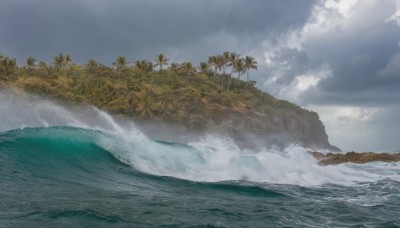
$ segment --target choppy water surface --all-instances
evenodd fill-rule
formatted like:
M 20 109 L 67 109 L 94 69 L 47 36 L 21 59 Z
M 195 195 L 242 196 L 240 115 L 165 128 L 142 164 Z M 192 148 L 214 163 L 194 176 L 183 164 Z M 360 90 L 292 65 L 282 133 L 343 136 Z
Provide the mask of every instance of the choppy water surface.
M 242 151 L 228 138 L 209 134 L 185 144 L 161 141 L 149 138 L 132 124 L 117 124 L 109 115 L 96 109 L 74 111 L 37 98 L 28 98 L 9 92 L 1 92 L 0 100 L 0 227 L 221 227 L 279 227 L 283 226 L 304 227 L 400 227 L 400 163 L 343 164 L 334 166 L 320 166 L 302 147 L 290 146 L 284 150 Z

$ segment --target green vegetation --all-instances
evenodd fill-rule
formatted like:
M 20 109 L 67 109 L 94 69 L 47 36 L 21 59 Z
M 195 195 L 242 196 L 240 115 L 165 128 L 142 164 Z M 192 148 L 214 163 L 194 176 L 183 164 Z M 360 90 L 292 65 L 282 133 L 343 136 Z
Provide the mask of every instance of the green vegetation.
M 72 101 L 86 102 L 92 104 L 116 114 L 123 114 L 138 119 L 149 119 L 181 122 L 190 128 L 201 127 L 212 120 L 216 123 L 226 115 L 233 112 L 245 113 L 249 112 L 266 114 L 272 117 L 289 113 L 306 113 L 311 117 L 319 119 L 316 113 L 306 111 L 292 103 L 276 99 L 270 95 L 257 89 L 254 81 L 249 80 L 249 71 L 257 69 L 257 63 L 253 57 L 247 56 L 242 58 L 236 53 L 225 52 L 221 55 L 209 57 L 207 62 L 201 62 L 196 68 L 191 62 L 175 63 L 169 63 L 169 59 L 163 54 L 157 55 L 153 62 L 146 60 L 139 60 L 130 64 L 124 56 L 117 57 L 112 66 L 108 66 L 91 59 L 84 65 L 74 64 L 70 55 L 60 54 L 54 57 L 51 64 L 40 61 L 37 65 L 35 58 L 29 57 L 24 66 L 18 67 L 15 59 L 0 55 L 0 86 L 21 89 L 25 91 Z M 246 80 L 241 80 L 242 75 L 246 75 Z

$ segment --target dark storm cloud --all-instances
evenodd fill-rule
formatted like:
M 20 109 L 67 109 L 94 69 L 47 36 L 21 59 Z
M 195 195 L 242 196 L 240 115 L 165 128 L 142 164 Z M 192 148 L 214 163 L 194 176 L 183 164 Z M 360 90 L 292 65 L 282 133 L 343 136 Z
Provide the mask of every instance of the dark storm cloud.
M 176 50 L 181 55 L 195 61 L 221 50 L 244 50 L 239 46 L 241 41 L 254 45 L 254 40 L 261 40 L 269 33 L 279 33 L 291 27 L 303 24 L 308 17 L 313 1 L 266 1 L 262 0 L 246 1 L 242 0 L 196 1 L 173 0 L 169 1 L 156 0 L 150 1 L 130 1 L 126 0 L 114 1 L 72 0 L 68 1 L 54 0 L 6 0 L 1 3 L 0 14 L 0 49 L 7 54 L 23 59 L 31 55 L 42 59 L 46 59 L 60 52 L 71 53 L 77 62 L 81 62 L 93 57 L 109 63 L 118 55 L 124 55 L 131 59 L 152 58 L 156 53 Z M 218 40 L 218 36 L 228 36 L 240 42 L 224 43 Z M 218 47 L 212 44 L 217 43 Z
M 299 41 L 304 49 L 298 49 L 284 45 L 274 57 L 278 64 L 268 69 L 271 75 L 278 74 L 277 80 L 265 88 L 269 90 L 276 90 L 278 95 L 279 90 L 288 86 L 294 81 L 297 76 L 309 73 L 311 69 L 323 68 L 327 66 L 331 71 L 332 76 L 328 78 L 322 78 L 317 86 L 311 88 L 296 97 L 296 102 L 303 104 L 314 104 L 325 105 L 329 104 L 375 106 L 391 104 L 398 104 L 400 99 L 400 50 L 399 46 L 400 36 L 400 27 L 394 23 L 389 23 L 386 19 L 396 12 L 396 1 L 374 1 L 364 5 L 360 0 L 353 10 L 353 14 L 348 21 L 342 20 L 345 16 L 332 13 L 328 8 L 325 12 L 319 13 L 327 18 L 323 25 L 316 23 L 312 20 L 319 20 L 318 15 L 311 18 L 306 26 L 312 27 L 310 31 L 300 30 Z M 273 41 L 278 46 L 280 37 Z M 332 28 L 328 27 L 332 24 Z
M 339 92 L 343 95 L 348 95 L 362 91 L 368 91 L 371 96 L 373 92 L 377 99 L 369 99 L 372 103 L 385 101 L 384 96 L 381 96 L 381 90 L 389 90 L 395 93 L 400 86 L 400 78 L 391 77 L 395 74 L 400 74 L 400 68 L 393 67 L 393 63 L 389 65 L 386 71 L 382 71 L 390 62 L 393 56 L 397 54 L 400 50 L 398 46 L 400 35 L 400 30 L 398 26 L 391 24 L 384 23 L 378 28 L 374 32 L 379 34 L 379 37 L 369 38 L 369 33 L 358 34 L 348 39 L 340 45 L 340 52 L 329 50 L 325 52 L 330 54 L 327 61 L 330 62 L 335 78 L 334 80 L 327 80 L 321 83 L 321 89 L 330 92 Z M 378 77 L 381 71 L 383 77 Z

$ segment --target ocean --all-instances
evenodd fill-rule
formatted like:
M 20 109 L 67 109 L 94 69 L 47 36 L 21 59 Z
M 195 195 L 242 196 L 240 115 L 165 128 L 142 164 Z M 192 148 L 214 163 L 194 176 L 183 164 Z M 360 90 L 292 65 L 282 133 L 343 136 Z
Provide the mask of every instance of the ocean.
M 187 142 L 165 141 L 147 136 L 134 122 L 120 121 L 95 107 L 67 106 L 42 98 L 2 90 L 0 97 L 0 227 L 400 227 L 400 164 L 377 162 L 366 164 L 347 163 L 338 165 L 320 166 L 307 150 L 294 144 L 288 144 L 286 149 L 260 149 L 256 151 L 240 149 L 228 136 L 207 134 Z

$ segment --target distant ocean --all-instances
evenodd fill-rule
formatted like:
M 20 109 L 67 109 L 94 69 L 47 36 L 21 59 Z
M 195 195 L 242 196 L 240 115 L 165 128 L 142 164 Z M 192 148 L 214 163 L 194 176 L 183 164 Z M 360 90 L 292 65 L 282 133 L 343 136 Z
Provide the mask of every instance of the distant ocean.
M 107 114 L 95 108 L 80 109 L 56 104 L 49 100 L 21 95 L 11 92 L 1 91 L 0 99 L 0 227 L 400 227 L 400 163 L 386 163 L 378 162 L 360 165 L 350 163 L 332 166 L 322 166 L 303 148 L 293 145 L 284 150 L 269 150 L 251 151 L 239 149 L 229 137 L 206 135 L 189 143 L 166 142 L 147 137 L 132 123 L 121 124 Z

